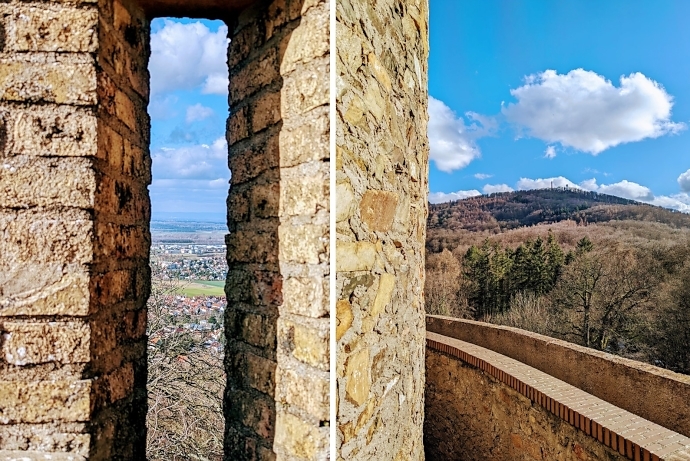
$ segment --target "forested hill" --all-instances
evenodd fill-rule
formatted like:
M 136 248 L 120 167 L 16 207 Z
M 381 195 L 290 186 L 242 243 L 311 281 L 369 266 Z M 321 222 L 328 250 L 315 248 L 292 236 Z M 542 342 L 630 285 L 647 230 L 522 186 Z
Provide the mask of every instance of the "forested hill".
M 578 223 L 593 223 L 617 220 L 630 220 L 659 222 L 675 227 L 690 227 L 690 215 L 663 208 L 613 196 L 585 191 L 562 189 L 541 189 L 490 194 L 441 204 L 431 204 L 429 208 L 428 229 L 433 229 L 501 232 L 507 230 L 544 223 L 549 224 L 571 219 Z

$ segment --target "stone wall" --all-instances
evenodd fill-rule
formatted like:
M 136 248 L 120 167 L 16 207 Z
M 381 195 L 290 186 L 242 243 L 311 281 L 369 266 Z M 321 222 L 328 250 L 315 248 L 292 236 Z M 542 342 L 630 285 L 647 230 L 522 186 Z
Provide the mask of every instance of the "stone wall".
M 690 437 L 690 408 L 687 404 L 690 400 L 690 377 L 641 362 L 628 359 L 520 329 L 467 320 L 438 316 L 427 316 L 427 331 L 475 344 L 512 358 L 551 375 L 612 404 L 636 414 L 664 427 Z
M 315 0 L 278 0 L 258 3 L 243 13 L 232 27 L 228 60 L 230 71 L 230 117 L 228 124 L 229 164 L 232 176 L 228 204 L 229 234 L 227 238 L 229 272 L 226 287 L 228 305 L 225 322 L 227 339 L 226 364 L 228 379 L 225 401 L 226 429 L 226 460 L 239 460 L 300 459 L 326 459 L 328 455 L 329 387 L 329 308 L 328 304 L 329 242 L 329 2 Z
M 145 305 L 149 290 L 149 201 L 146 187 L 150 181 L 147 61 L 149 28 L 142 10 L 131 3 L 83 1 L 70 2 L 50 1 L 35 2 L 13 1 L 0 3 L 0 307 L 0 327 L 3 337 L 0 369 L 0 450 L 23 450 L 28 457 L 37 452 L 65 452 L 94 459 L 142 459 L 145 455 L 146 371 Z
M 435 350 L 427 349 L 426 361 L 427 379 L 425 438 L 425 446 L 428 459 L 474 461 L 494 460 L 499 461 L 535 461 L 539 460 L 564 461 L 605 461 L 623 460 L 627 458 L 576 428 L 557 416 L 532 403 L 530 399 L 486 373 L 456 358 Z
M 321 0 L 217 1 L 144 0 L 134 3 L 109 0 L 38 1 L 0 1 L 0 333 L 0 459 L 110 459 L 144 459 L 146 398 L 146 301 L 151 280 L 148 265 L 150 205 L 146 188 L 150 181 L 148 94 L 149 18 L 169 10 L 176 14 L 226 20 L 233 43 L 229 52 L 231 117 L 228 122 L 232 184 L 228 200 L 228 295 L 227 326 L 226 459 L 327 459 L 329 417 L 329 309 L 328 304 L 329 240 L 329 108 L 329 2 Z
M 424 348 L 425 334 L 423 297 L 425 225 L 427 213 L 428 168 L 427 109 L 428 7 L 426 0 L 382 1 L 338 0 L 336 10 L 337 60 L 336 103 L 336 185 L 337 351 L 337 433 L 338 459 L 423 460 L 422 436 L 424 379 Z

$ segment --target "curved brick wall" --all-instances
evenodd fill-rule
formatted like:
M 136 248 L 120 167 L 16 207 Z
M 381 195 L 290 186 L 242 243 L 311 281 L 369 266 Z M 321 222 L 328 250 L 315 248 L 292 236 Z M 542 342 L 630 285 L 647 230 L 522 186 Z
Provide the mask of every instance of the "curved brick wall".
M 639 362 L 622 358 L 523 330 L 484 323 L 437 316 L 427 316 L 427 331 L 472 343 L 510 357 L 551 375 L 608 402 L 683 435 L 690 437 L 690 377 Z

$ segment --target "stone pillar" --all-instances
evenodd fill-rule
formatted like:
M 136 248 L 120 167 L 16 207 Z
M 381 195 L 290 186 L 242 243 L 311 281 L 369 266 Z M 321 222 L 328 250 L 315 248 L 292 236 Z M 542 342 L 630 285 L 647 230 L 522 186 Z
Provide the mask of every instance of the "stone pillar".
M 225 398 L 226 431 L 224 456 L 229 460 L 319 460 L 328 458 L 329 378 L 328 240 L 329 236 L 329 131 L 328 108 L 329 82 L 328 1 L 276 0 L 257 4 L 241 14 L 230 30 L 230 117 L 228 125 L 229 164 L 232 176 L 228 202 L 229 233 L 227 240 L 229 272 L 226 287 L 228 302 L 225 321 L 227 338 L 226 365 L 228 380 Z
M 337 347 L 338 421 L 337 442 L 339 459 L 356 460 L 420 460 L 424 457 L 422 441 L 425 340 L 424 305 L 423 301 L 425 226 L 427 213 L 428 171 L 427 109 L 428 6 L 426 0 L 380 1 L 338 0 L 336 12 L 337 42 L 336 189 Z
M 145 459 L 146 370 L 145 305 L 149 290 L 149 201 L 146 186 L 150 183 L 149 122 L 146 112 L 148 93 L 148 22 L 138 7 L 113 1 L 11 1 L 0 3 L 0 328 L 2 335 L 0 358 L 0 458 L 12 457 L 15 450 L 22 450 L 23 459 L 43 459 L 48 452 L 56 459 Z

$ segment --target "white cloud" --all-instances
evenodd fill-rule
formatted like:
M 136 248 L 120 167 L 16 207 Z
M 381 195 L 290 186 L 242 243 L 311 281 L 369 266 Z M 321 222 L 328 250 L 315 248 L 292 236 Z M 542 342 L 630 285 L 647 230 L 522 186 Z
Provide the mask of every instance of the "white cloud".
M 686 192 L 690 192 L 690 169 L 688 169 L 688 170 L 680 175 L 677 179 L 677 181 L 682 191 Z
M 493 176 L 494 175 L 490 174 L 477 173 L 473 176 L 477 179 L 483 180 L 486 179 L 493 177 Z
M 429 193 L 428 199 L 430 203 L 440 203 L 453 201 L 460 200 L 476 196 L 483 195 L 477 190 L 462 190 L 457 192 L 445 193 L 441 192 Z
M 227 50 L 227 27 L 222 25 L 215 34 L 200 22 L 184 24 L 169 20 L 164 20 L 164 27 L 151 36 L 151 57 L 149 63 L 149 69 L 151 76 L 151 94 L 155 94 L 173 90 L 201 88 L 202 92 L 208 94 L 227 94 L 228 88 Z
M 509 121 L 526 130 L 527 134 L 550 143 L 556 143 L 596 155 L 608 148 L 621 144 L 678 132 L 686 127 L 684 123 L 675 123 L 670 120 L 673 99 L 660 84 L 638 72 L 620 78 L 620 86 L 616 87 L 608 80 L 594 72 L 576 69 L 566 74 L 558 74 L 554 69 L 526 77 L 524 85 L 510 92 L 518 101 L 503 107 L 502 112 Z
M 186 111 L 186 122 L 190 123 L 203 120 L 214 115 L 214 110 L 199 103 L 193 105 L 188 107 Z
M 547 146 L 544 157 L 550 159 L 552 159 L 556 157 L 556 151 L 554 146 Z
M 476 139 L 490 134 L 495 128 L 496 123 L 493 119 L 471 112 L 465 114 L 473 123 L 468 126 L 462 117 L 457 117 L 453 111 L 441 101 L 429 96 L 429 115 L 428 132 L 430 143 L 430 159 L 434 161 L 439 170 L 449 172 L 466 167 L 471 161 L 481 156 L 480 150 L 476 143 Z
M 485 194 L 487 194 L 503 192 L 513 192 L 511 191 L 515 190 L 506 184 L 495 184 L 497 185 L 486 184 L 483 188 L 484 195 Z
M 527 178 L 520 178 L 517 184 L 517 189 L 521 190 L 542 189 L 562 187 L 566 187 L 574 189 L 580 189 L 581 187 L 564 177 L 561 176 L 557 177 L 533 179 Z
M 210 146 L 205 144 L 178 148 L 162 148 L 152 152 L 152 163 L 153 177 L 157 180 L 215 180 L 221 178 L 229 178 L 229 171 L 227 165 L 227 144 L 224 138 L 219 138 Z
M 602 184 L 595 190 L 600 193 L 617 196 L 620 197 L 645 202 L 651 202 L 655 199 L 654 195 L 650 189 L 634 182 L 624 180 L 617 183 L 608 185 Z

